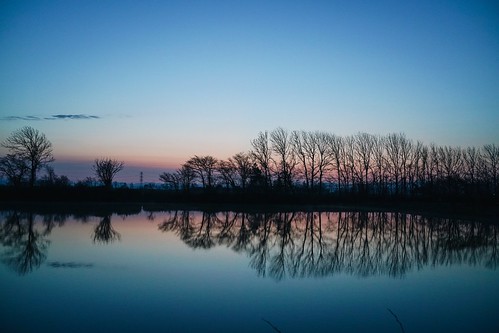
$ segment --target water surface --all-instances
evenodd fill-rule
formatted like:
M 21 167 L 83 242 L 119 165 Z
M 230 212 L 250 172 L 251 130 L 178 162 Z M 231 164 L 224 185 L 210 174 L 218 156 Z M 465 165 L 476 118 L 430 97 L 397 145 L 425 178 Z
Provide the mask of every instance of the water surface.
M 109 214 L 37 214 L 10 210 L 1 212 L 0 238 L 1 248 L 0 282 L 2 331 L 9 332 L 147 332 L 432 332 L 499 332 L 499 292 L 499 254 L 498 225 L 454 219 L 441 219 L 395 213 L 369 212 L 270 212 L 253 213 L 188 211 L 142 212 L 130 215 Z

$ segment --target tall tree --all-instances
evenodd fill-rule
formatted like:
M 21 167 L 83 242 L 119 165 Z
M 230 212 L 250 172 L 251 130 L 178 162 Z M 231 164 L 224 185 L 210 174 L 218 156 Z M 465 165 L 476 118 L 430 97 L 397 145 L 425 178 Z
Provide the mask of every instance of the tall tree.
M 492 184 L 492 192 L 494 196 L 497 196 L 498 188 L 499 159 L 499 147 L 494 144 L 488 144 L 483 147 L 483 156 L 485 168 L 485 172 L 487 177 Z
M 361 177 L 361 186 L 363 186 L 364 193 L 368 195 L 369 173 L 373 160 L 374 150 L 376 142 L 376 136 L 366 133 L 359 133 L 354 136 L 354 145 L 355 149 L 356 163 L 360 169 Z
M 296 165 L 291 142 L 290 136 L 288 132 L 282 128 L 277 128 L 271 132 L 270 138 L 271 142 L 271 150 L 275 153 L 276 157 L 275 162 L 277 175 L 277 179 L 284 188 L 287 189 L 291 188 L 293 181 L 293 172 Z
M 265 181 L 265 186 L 271 186 L 271 168 L 272 152 L 270 147 L 269 140 L 268 132 L 266 131 L 264 132 L 260 132 L 257 138 L 251 141 L 252 149 L 251 154 L 256 163 L 258 168 L 262 171 Z
M 93 167 L 96 176 L 106 187 L 111 188 L 113 180 L 116 174 L 123 169 L 124 165 L 124 161 L 119 161 L 108 158 L 101 158 L 95 160 Z
M 245 190 L 251 175 L 252 168 L 253 164 L 251 160 L 251 156 L 248 154 L 240 152 L 242 153 L 238 153 L 228 160 L 233 164 L 238 175 L 240 179 L 240 184 L 242 189 Z
M 16 156 L 16 158 L 25 160 L 29 170 L 29 183 L 32 188 L 36 181 L 37 172 L 46 164 L 54 161 L 52 153 L 52 143 L 44 136 L 46 135 L 31 127 L 27 126 L 13 132 L 1 145 L 8 150 L 10 155 Z

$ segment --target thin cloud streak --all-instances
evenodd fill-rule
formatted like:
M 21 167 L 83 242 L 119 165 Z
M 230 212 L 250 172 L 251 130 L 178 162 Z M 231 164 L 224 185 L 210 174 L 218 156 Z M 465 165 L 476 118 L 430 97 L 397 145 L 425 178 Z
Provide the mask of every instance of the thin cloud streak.
M 12 121 L 19 120 L 32 121 L 36 121 L 43 120 L 39 117 L 35 116 L 8 116 L 0 118 L 3 121 Z
M 57 115 L 52 115 L 52 117 L 50 118 L 44 118 L 48 120 L 59 119 L 99 119 L 100 117 L 92 115 L 76 114 L 78 115 L 66 114 L 61 114 Z
M 101 117 L 93 115 L 77 114 L 56 114 L 58 115 L 53 115 L 49 117 L 27 116 L 8 116 L 0 118 L 0 120 L 7 121 L 13 121 L 17 120 L 30 121 L 53 120 L 71 120 L 100 119 Z

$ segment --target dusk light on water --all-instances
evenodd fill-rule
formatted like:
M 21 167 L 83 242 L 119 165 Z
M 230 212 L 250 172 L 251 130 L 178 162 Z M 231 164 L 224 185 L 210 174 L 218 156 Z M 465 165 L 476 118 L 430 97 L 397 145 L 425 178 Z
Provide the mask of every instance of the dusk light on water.
M 499 5 L 493 1 L 401 1 L 134 1 L 7 1 L 0 2 L 0 309 L 2 332 L 281 332 L 498 332 L 499 328 L 499 53 Z

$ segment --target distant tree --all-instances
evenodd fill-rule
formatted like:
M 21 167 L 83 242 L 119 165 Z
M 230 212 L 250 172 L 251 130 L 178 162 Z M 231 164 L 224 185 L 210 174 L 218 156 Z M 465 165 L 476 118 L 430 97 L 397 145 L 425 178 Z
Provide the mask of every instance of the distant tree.
M 29 183 L 32 188 L 35 184 L 37 171 L 46 164 L 54 161 L 52 153 L 52 145 L 45 135 L 32 127 L 26 126 L 12 133 L 1 145 L 9 150 L 9 154 L 16 157 L 16 159 L 25 160 L 29 170 Z
M 470 184 L 472 186 L 474 186 L 477 179 L 478 172 L 480 167 L 482 163 L 482 159 L 479 150 L 474 147 L 467 147 L 467 149 L 463 151 L 463 161 L 464 175 L 466 179 Z
M 369 173 L 371 169 L 374 158 L 374 151 L 376 144 L 376 136 L 366 133 L 359 133 L 354 136 L 354 145 L 356 160 L 357 167 L 359 170 L 360 178 L 364 193 L 368 195 Z
M 0 158 L 0 175 L 4 175 L 9 183 L 14 186 L 19 186 L 26 181 L 27 176 L 29 172 L 29 167 L 26 160 L 14 154 L 8 154 L 7 156 Z
M 111 188 L 113 180 L 116 174 L 122 170 L 124 166 L 124 162 L 115 160 L 108 158 L 100 158 L 95 160 L 93 167 L 97 179 L 103 183 L 105 187 Z
M 483 155 L 485 174 L 492 186 L 492 194 L 497 196 L 498 188 L 499 161 L 499 147 L 494 144 L 488 144 L 483 147 Z
M 269 136 L 267 131 L 263 132 L 260 132 L 257 138 L 251 141 L 251 144 L 253 148 L 251 152 L 252 157 L 255 161 L 257 165 L 257 168 L 261 171 L 265 181 L 265 186 L 271 186 L 271 169 L 272 153 L 269 142 Z
M 327 172 L 331 170 L 334 158 L 331 145 L 332 135 L 325 132 L 314 132 L 315 142 L 317 146 L 318 161 L 317 166 L 318 172 L 319 190 L 321 193 L 323 186 L 324 178 Z
M 173 188 L 177 192 L 180 188 L 181 180 L 181 176 L 178 170 L 174 172 L 164 172 L 160 174 L 159 178 L 165 185 L 167 187 Z
M 338 192 L 341 192 L 342 171 L 341 164 L 343 147 L 344 141 L 342 137 L 333 134 L 329 138 L 329 142 L 333 160 L 332 165 L 333 163 L 333 170 L 336 171 L 337 188 Z
M 228 188 L 235 188 L 236 186 L 236 176 L 237 172 L 236 167 L 233 163 L 231 159 L 227 160 L 228 161 L 222 160 L 218 161 L 217 168 L 217 170 L 221 180 L 227 189 Z
M 187 191 L 191 188 L 192 182 L 195 177 L 195 175 L 191 167 L 185 164 L 179 169 L 174 172 L 165 172 L 160 175 L 159 179 L 165 183 L 165 186 L 172 188 L 176 191 L 182 190 Z
M 69 186 L 70 182 L 68 177 L 64 175 L 59 176 L 55 174 L 55 173 L 54 169 L 50 166 L 47 165 L 45 168 L 46 170 L 46 175 L 42 177 L 40 183 L 45 186 L 49 186 L 64 187 Z
M 251 174 L 253 164 L 250 155 L 242 152 L 233 156 L 229 160 L 234 166 L 237 174 L 240 180 L 241 189 L 245 190 L 249 181 Z
M 202 157 L 196 155 L 187 161 L 185 165 L 193 171 L 194 173 L 201 181 L 203 188 L 212 188 L 214 184 L 216 167 L 218 163 L 217 159 L 211 156 L 200 156 Z
M 297 163 L 293 151 L 293 146 L 291 140 L 291 136 L 287 131 L 282 128 L 277 128 L 270 133 L 271 149 L 275 154 L 276 157 L 274 161 L 277 179 L 280 185 L 287 189 L 291 188 L 293 184 L 293 173 Z
M 307 188 L 313 188 L 314 184 L 315 177 L 317 173 L 317 151 L 315 142 L 315 138 L 309 132 L 303 131 L 294 131 L 292 134 L 292 141 L 293 153 L 295 157 L 298 162 L 298 166 L 304 179 L 306 189 Z
M 177 171 L 177 172 L 180 177 L 181 187 L 182 187 L 184 191 L 188 191 L 192 187 L 192 183 L 195 177 L 195 174 L 193 170 L 189 165 L 185 164 Z

